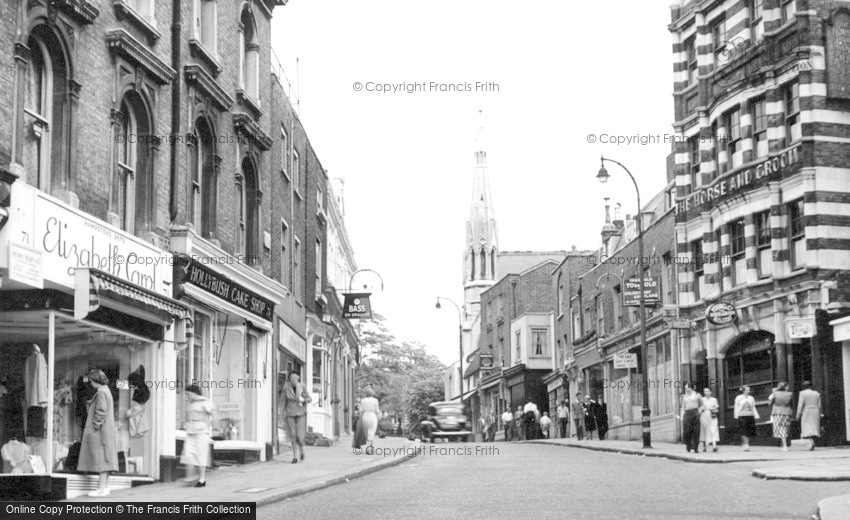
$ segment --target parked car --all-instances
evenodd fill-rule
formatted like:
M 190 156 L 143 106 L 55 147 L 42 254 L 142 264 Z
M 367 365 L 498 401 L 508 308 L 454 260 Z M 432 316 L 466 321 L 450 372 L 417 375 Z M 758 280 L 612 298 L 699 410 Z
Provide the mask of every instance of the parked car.
M 429 415 L 420 422 L 420 434 L 423 441 L 435 442 L 436 439 L 450 439 L 466 442 L 472 437 L 471 425 L 464 411 L 463 404 L 456 402 L 437 402 L 429 404 Z

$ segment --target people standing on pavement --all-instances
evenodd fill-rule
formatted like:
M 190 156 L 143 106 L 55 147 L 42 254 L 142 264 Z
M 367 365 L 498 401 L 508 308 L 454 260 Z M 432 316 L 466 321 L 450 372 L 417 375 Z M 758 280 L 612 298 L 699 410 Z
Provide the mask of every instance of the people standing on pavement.
M 105 373 L 101 370 L 95 369 L 88 374 L 89 383 L 95 390 L 94 396 L 87 403 L 87 418 L 84 426 L 77 467 L 77 471 L 98 473 L 98 489 L 88 494 L 93 497 L 102 497 L 109 496 L 110 492 L 108 485 L 109 472 L 118 472 L 118 465 L 116 443 L 116 429 L 114 419 L 114 407 L 112 394 L 108 386 L 109 381 Z
M 703 451 L 706 452 L 710 444 L 714 452 L 718 451 L 717 444 L 719 441 L 719 427 L 718 423 L 719 403 L 717 399 L 712 395 L 712 391 L 708 388 L 704 388 L 703 397 L 703 407 L 700 416 L 700 422 L 699 439 L 703 444 Z
M 529 398 L 527 403 L 523 408 L 525 432 L 525 440 L 536 440 L 539 427 L 538 421 L 540 416 L 539 410 L 536 404 Z
M 815 446 L 815 438 L 820 436 L 820 422 L 822 417 L 821 398 L 820 393 L 812 389 L 810 380 L 802 382 L 802 389 L 798 396 L 798 403 L 796 417 L 800 422 L 801 432 L 801 439 L 809 439 L 810 446 L 810 450 L 814 450 Z
M 592 401 L 589 395 L 585 395 L 584 410 L 585 429 L 589 440 L 593 440 L 593 432 L 597 430 L 596 419 L 596 403 Z
M 186 421 L 184 425 L 186 435 L 180 460 L 181 464 L 187 465 L 185 484 L 197 481 L 194 487 L 206 487 L 205 477 L 206 469 L 209 463 L 210 439 L 210 430 L 214 408 L 210 400 L 203 396 L 200 388 L 196 385 L 188 385 L 184 391 L 189 402 L 186 413 Z M 198 479 L 188 476 L 194 473 L 193 467 L 197 467 Z
M 513 415 L 510 411 L 510 407 L 508 406 L 503 413 L 501 417 L 503 423 L 504 433 L 504 438 L 505 442 L 512 440 L 512 434 L 511 436 L 513 425 Z
M 514 438 L 520 441 L 525 440 L 525 429 L 523 423 L 523 406 L 518 406 L 514 415 Z
M 600 394 L 598 395 L 596 405 L 596 421 L 599 440 L 603 440 L 607 437 L 608 426 L 607 405 L 604 401 L 604 396 Z
M 685 383 L 685 393 L 682 398 L 681 413 L 683 438 L 686 443 L 686 451 L 689 452 L 692 450 L 696 453 L 698 453 L 699 442 L 700 438 L 700 412 L 703 406 L 703 401 L 699 394 L 695 391 L 690 383 Z
M 750 451 L 750 437 L 756 436 L 755 420 L 760 417 L 756 408 L 754 397 L 750 394 L 751 388 L 745 385 L 741 388 L 741 392 L 736 398 L 734 402 L 734 418 L 738 420 L 739 425 L 741 432 L 741 440 L 744 451 Z
M 359 405 L 355 405 L 354 412 L 354 434 L 352 442 L 352 448 L 355 448 L 355 454 L 359 454 L 359 448 L 366 444 L 367 437 L 363 422 L 361 419 L 361 411 Z
M 367 387 L 364 391 L 364 397 L 361 401 L 361 422 L 363 422 L 363 426 L 366 433 L 366 441 L 368 445 L 366 452 L 369 454 L 374 451 L 373 446 L 374 437 L 377 430 L 380 413 L 380 406 L 374 391 L 371 387 Z
M 559 434 L 559 438 L 565 438 L 568 436 L 569 420 L 569 407 L 566 399 L 562 399 L 562 400 L 557 409 L 558 418 Z
M 497 421 L 494 412 L 491 411 L 488 415 L 488 422 L 486 431 L 488 438 L 488 442 L 495 442 L 495 437 L 497 426 Z
M 544 438 L 549 438 L 550 434 L 551 420 L 548 414 L 548 412 L 544 412 L 542 417 L 540 419 L 540 427 L 542 431 Z
M 773 433 L 773 437 L 781 439 L 781 451 L 788 451 L 787 439 L 792 413 L 792 407 L 791 405 L 793 396 L 792 392 L 788 391 L 786 382 L 780 382 L 768 398 L 769 403 L 771 406 L 771 418 Z
M 579 441 L 583 440 L 584 424 L 584 409 L 581 398 L 581 393 L 577 391 L 575 400 L 571 404 L 573 421 L 575 426 L 576 436 Z
M 289 381 L 285 386 L 283 397 L 284 413 L 286 418 L 288 433 L 291 440 L 293 455 L 292 464 L 298 463 L 299 457 L 302 462 L 305 456 L 304 449 L 306 442 L 306 405 L 312 401 L 310 394 L 305 385 L 300 382 L 300 374 L 292 370 L 289 374 Z

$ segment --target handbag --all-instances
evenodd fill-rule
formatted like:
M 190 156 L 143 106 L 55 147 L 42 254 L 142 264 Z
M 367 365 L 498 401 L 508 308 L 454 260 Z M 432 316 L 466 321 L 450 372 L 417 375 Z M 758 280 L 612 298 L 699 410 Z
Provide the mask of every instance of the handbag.
M 710 410 L 711 418 L 714 419 L 718 417 L 719 413 L 719 409 L 715 408 Z

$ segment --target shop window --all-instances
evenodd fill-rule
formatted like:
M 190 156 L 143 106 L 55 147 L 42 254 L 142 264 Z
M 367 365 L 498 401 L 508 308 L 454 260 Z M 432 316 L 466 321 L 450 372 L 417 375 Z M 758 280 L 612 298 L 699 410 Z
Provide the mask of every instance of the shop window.
M 38 189 L 48 193 L 56 193 L 67 188 L 65 175 L 70 141 L 68 134 L 71 128 L 67 121 L 68 105 L 68 66 L 64 58 L 67 54 L 54 32 L 45 25 L 39 25 L 33 29 L 27 43 L 31 53 L 28 67 L 24 99 L 23 163 Z
M 785 147 L 789 146 L 802 137 L 801 128 L 799 90 L 799 84 L 795 81 L 784 86 L 782 89 L 784 105 L 785 123 Z
M 763 97 L 752 102 L 753 136 L 753 144 L 754 158 L 758 158 L 767 157 L 769 150 L 767 136 L 767 132 L 768 120 L 766 112 L 766 101 Z
M 772 334 L 760 331 L 745 333 L 727 352 L 725 361 L 727 378 L 727 404 L 730 408 L 743 385 L 750 386 L 756 401 L 766 401 L 777 381 L 776 355 Z
M 259 100 L 258 90 L 259 78 L 259 48 L 258 39 L 255 22 L 250 10 L 246 8 L 242 12 L 240 20 L 241 21 L 240 42 L 240 83 L 244 91 L 255 101 Z
M 548 333 L 547 329 L 531 329 L 533 356 L 549 356 L 548 347 Z
M 730 168 L 735 168 L 743 164 L 742 141 L 741 125 L 740 121 L 741 115 L 740 108 L 736 108 L 726 113 L 725 118 L 725 124 L 728 136 L 727 145 L 727 162 Z
M 176 425 L 180 428 L 185 418 L 187 403 L 186 395 L 181 389 L 187 386 L 208 380 L 206 367 L 208 362 L 205 352 L 209 352 L 205 347 L 209 340 L 209 334 L 210 320 L 208 316 L 196 311 L 193 325 L 194 329 L 192 341 L 188 346 L 177 353 L 176 368 L 177 381 L 181 391 L 176 392 Z M 209 389 L 200 384 L 203 395 L 209 396 Z
M 323 359 L 324 351 L 319 348 L 313 348 L 313 353 L 312 388 L 312 392 L 317 395 L 317 402 L 321 403 L 323 400 L 324 381 L 323 374 L 323 365 L 324 367 Z
M 728 229 L 730 240 L 732 287 L 739 285 L 746 281 L 746 254 L 745 224 L 744 219 L 739 219 L 728 224 Z
M 192 184 L 190 188 L 189 211 L 190 220 L 201 237 L 209 239 L 215 237 L 216 229 L 217 183 L 217 171 L 214 146 L 215 140 L 211 127 L 205 118 L 198 118 L 195 124 L 193 137 L 190 141 L 190 167 Z
M 806 245 L 805 237 L 804 204 L 803 198 L 788 204 L 788 212 L 790 251 L 791 269 L 796 269 L 805 265 Z
M 754 215 L 756 230 L 757 264 L 759 278 L 766 278 L 772 276 L 772 267 L 773 263 L 772 259 L 771 240 L 770 215 L 769 211 L 764 211 Z

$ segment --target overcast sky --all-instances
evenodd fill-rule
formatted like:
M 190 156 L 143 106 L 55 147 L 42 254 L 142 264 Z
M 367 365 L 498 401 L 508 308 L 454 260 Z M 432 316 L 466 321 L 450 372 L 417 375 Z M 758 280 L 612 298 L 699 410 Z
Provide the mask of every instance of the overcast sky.
M 462 304 L 462 259 L 471 194 L 478 110 L 484 113 L 490 180 L 501 251 L 592 249 L 599 246 L 605 196 L 623 204 L 623 214 L 636 212 L 634 189 L 626 173 L 610 165 L 611 180 L 604 186 L 595 180 L 601 154 L 626 164 L 638 180 L 644 203 L 665 186 L 665 159 L 671 148 L 663 135 L 672 133 L 672 39 L 667 29 L 670 1 L 601 0 L 592 3 L 557 0 L 434 0 L 427 2 L 392 0 L 290 0 L 285 7 L 276 8 L 272 28 L 273 48 L 300 98 L 299 113 L 319 157 L 330 176 L 346 179 L 346 223 L 359 267 L 374 269 L 384 277 L 385 291 L 374 296 L 373 308 L 388 318 L 391 330 L 400 338 L 422 342 L 446 364 L 457 361 L 457 312 L 448 304 L 439 311 L 434 308 L 436 295 L 448 297 Z M 498 92 L 428 92 L 432 84 L 497 83 Z M 660 135 L 658 144 L 600 144 L 604 136 Z M 427 91 L 387 93 L 368 91 L 375 84 L 423 83 Z M 354 285 L 372 282 L 367 274 L 359 274 Z M 595 134 L 597 142 L 588 143 L 588 134 Z

